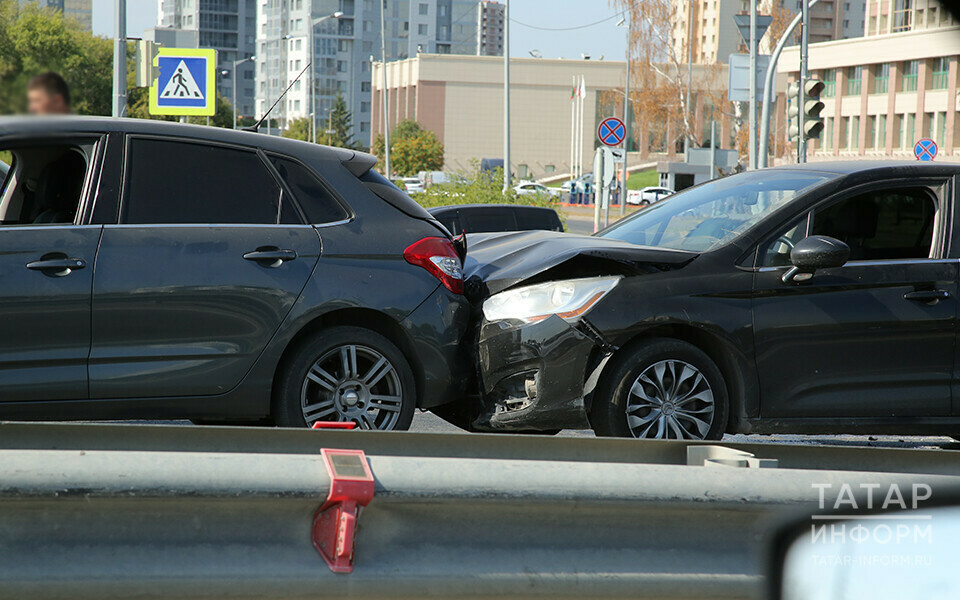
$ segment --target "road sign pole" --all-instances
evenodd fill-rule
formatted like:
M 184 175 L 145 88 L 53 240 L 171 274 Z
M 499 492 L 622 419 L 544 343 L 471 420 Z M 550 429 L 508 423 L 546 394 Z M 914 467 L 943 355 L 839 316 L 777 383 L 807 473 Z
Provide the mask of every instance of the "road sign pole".
M 604 160 L 603 159 L 603 147 L 596 149 L 595 153 L 593 173 L 594 213 L 594 233 L 600 230 L 601 205 L 600 198 L 596 191 L 598 185 L 602 185 Z
M 717 147 L 716 132 L 716 120 L 711 120 L 711 149 L 710 172 L 709 179 L 713 180 L 716 176 L 716 151 Z
M 782 34 L 780 39 L 770 58 L 766 73 L 765 84 L 763 92 L 760 141 L 760 169 L 768 166 L 769 147 L 770 111 L 771 111 L 773 82 L 779 57 L 783 49 L 802 18 L 802 12 L 794 18 Z M 808 8 L 813 7 L 819 0 L 810 0 L 807 4 Z
M 386 0 L 378 0 L 380 4 L 381 28 L 381 57 L 382 79 L 382 113 L 384 137 L 384 173 L 387 178 L 392 180 L 392 174 L 390 160 L 389 103 L 388 94 L 389 96 L 387 73 L 386 37 L 385 16 L 385 4 Z
M 510 124 L 510 36 L 509 0 L 504 0 L 504 119 L 504 178 L 503 193 L 507 193 L 511 187 Z
M 748 163 L 751 170 L 757 169 L 757 123 L 756 72 L 757 50 L 757 0 L 750 0 L 750 27 L 749 42 L 750 64 L 749 69 L 750 73 L 749 88 L 749 140 L 748 149 L 749 159 Z
M 800 53 L 800 77 L 798 99 L 799 104 L 798 109 L 799 126 L 798 149 L 798 163 L 805 163 L 807 156 L 807 139 L 804 130 L 804 118 L 806 99 L 805 83 L 809 76 L 808 69 L 809 31 L 809 4 L 803 1 L 801 14 L 802 22 Z
M 113 98 L 112 117 L 121 117 L 125 114 L 127 90 L 126 88 L 127 62 L 126 33 L 126 0 L 115 0 L 115 30 L 113 76 Z
M 628 184 L 628 159 L 630 132 L 630 96 L 632 27 L 632 5 L 630 10 L 628 10 L 626 15 L 628 32 L 627 39 L 626 62 L 624 108 L 624 116 L 623 120 L 626 130 L 623 144 L 624 156 L 622 180 L 622 187 L 619 202 L 620 217 L 625 216 L 625 209 Z

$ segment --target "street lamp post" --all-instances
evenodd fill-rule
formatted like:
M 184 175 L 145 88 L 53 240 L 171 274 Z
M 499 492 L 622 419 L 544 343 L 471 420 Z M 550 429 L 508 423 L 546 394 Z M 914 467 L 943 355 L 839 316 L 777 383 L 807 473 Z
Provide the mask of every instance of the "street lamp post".
M 310 90 L 311 115 L 311 137 L 314 144 L 317 142 L 316 131 L 316 116 L 315 65 L 313 65 L 315 58 L 315 27 L 322 22 L 332 18 L 338 19 L 345 14 L 341 11 L 337 11 L 329 15 L 315 19 L 311 21 L 309 40 L 309 50 L 310 76 L 309 80 Z
M 624 112 L 624 125 L 626 130 L 623 143 L 624 155 L 621 196 L 620 199 L 620 217 L 625 216 L 625 210 L 629 175 L 627 171 L 630 134 L 631 130 L 630 123 L 630 83 L 631 75 L 630 64 L 632 53 L 632 3 L 625 17 L 618 24 L 618 26 L 625 26 L 627 30 L 627 39 L 625 79 Z
M 389 115 L 389 91 L 387 87 L 388 80 L 387 75 L 386 34 L 385 0 L 380 0 L 381 32 L 381 68 L 382 84 L 381 97 L 382 101 L 381 106 L 384 136 L 384 173 L 387 179 L 392 179 L 390 148 Z
M 232 99 L 233 121 L 233 129 L 237 129 L 238 122 L 237 99 L 237 81 L 238 75 L 237 70 L 239 65 L 245 62 L 256 60 L 256 56 L 250 56 L 250 57 L 233 62 L 233 69 L 232 74 L 233 80 Z

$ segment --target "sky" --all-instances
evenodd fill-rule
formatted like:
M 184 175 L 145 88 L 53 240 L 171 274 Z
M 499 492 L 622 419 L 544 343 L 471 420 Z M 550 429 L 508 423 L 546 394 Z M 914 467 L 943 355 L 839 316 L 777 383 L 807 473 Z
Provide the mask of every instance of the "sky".
M 594 61 L 604 56 L 606 60 L 622 60 L 625 53 L 626 35 L 624 28 L 615 26 L 618 20 L 607 0 L 510 0 L 511 22 L 511 57 L 528 57 L 531 50 L 537 50 L 546 58 L 578 58 L 583 54 L 589 54 Z M 156 26 L 157 0 L 127 0 L 128 22 L 127 37 L 140 37 L 144 29 Z M 114 0 L 93 0 L 93 29 L 96 34 L 112 37 Z M 582 27 L 599 21 L 604 21 L 593 26 Z M 536 28 L 554 29 L 554 31 L 544 31 Z M 579 29 L 556 31 L 572 27 Z

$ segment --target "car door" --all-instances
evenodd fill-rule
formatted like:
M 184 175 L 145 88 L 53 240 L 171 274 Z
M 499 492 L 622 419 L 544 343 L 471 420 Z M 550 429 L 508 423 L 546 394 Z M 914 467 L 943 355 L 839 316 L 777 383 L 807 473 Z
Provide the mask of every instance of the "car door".
M 947 258 L 946 237 L 953 214 L 946 181 L 909 181 L 889 181 L 850 191 L 826 200 L 759 247 L 760 266 L 754 284 L 754 323 L 757 366 L 761 389 L 761 413 L 764 418 L 917 417 L 950 415 L 956 329 L 958 260 Z M 842 240 L 851 247 L 850 260 L 843 267 L 818 270 L 809 282 L 797 284 L 780 281 L 788 263 L 789 247 L 807 235 L 825 235 Z
M 299 296 L 321 253 L 318 232 L 304 222 L 287 189 L 280 185 L 264 154 L 251 150 L 190 141 L 147 137 L 127 138 L 123 188 L 118 223 L 105 225 L 93 281 L 92 340 L 89 369 L 91 397 L 99 399 L 214 395 L 228 391 L 242 380 Z
M 0 320 L 0 402 L 85 399 L 87 395 L 87 359 L 90 341 L 90 291 L 94 259 L 101 232 L 100 226 L 83 225 L 82 208 L 95 193 L 96 174 L 104 143 L 100 136 L 80 139 L 73 138 L 13 141 L 0 146 L 13 156 L 11 168 L 0 185 Z

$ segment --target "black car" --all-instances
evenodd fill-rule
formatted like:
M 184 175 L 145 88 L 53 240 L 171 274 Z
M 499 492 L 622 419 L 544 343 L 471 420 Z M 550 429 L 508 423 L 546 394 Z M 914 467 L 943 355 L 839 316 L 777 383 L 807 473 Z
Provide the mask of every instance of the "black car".
M 467 293 L 484 311 L 477 342 L 483 401 L 473 426 L 493 431 L 548 430 L 591 427 L 600 435 L 651 438 L 719 438 L 726 432 L 960 434 L 960 378 L 957 359 L 958 275 L 960 256 L 956 210 L 959 165 L 855 162 L 814 164 L 750 172 L 706 183 L 666 199 L 590 237 L 541 232 L 469 236 L 465 269 Z
M 284 426 L 303 426 L 318 421 L 353 421 L 363 428 L 405 429 L 416 407 L 428 408 L 461 397 L 465 359 L 457 352 L 469 318 L 469 306 L 462 296 L 461 262 L 447 231 L 418 205 L 373 170 L 374 156 L 246 132 L 144 120 L 68 118 L 0 118 L 0 150 L 12 153 L 12 164 L 0 187 L 0 419 L 69 419 L 186 418 L 208 422 L 270 420 Z
M 456 233 L 480 233 L 522 231 L 530 230 L 563 231 L 563 224 L 557 212 L 551 208 L 531 206 L 502 204 L 469 204 L 465 205 L 434 207 L 427 210 L 450 231 Z

